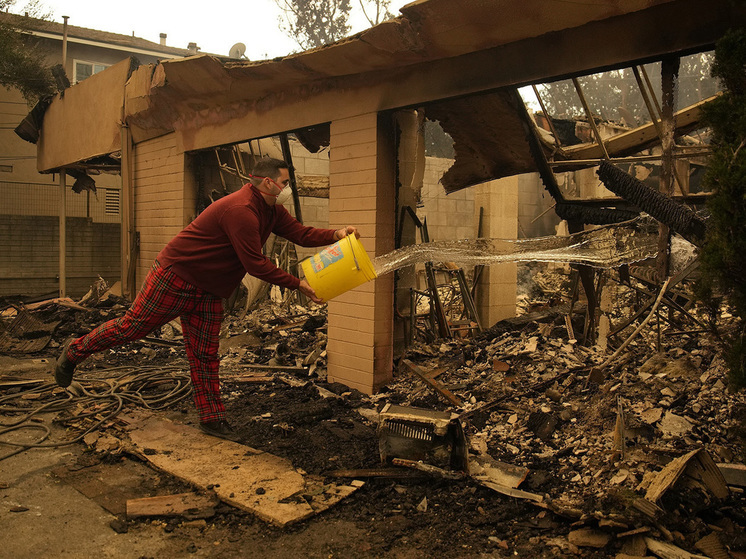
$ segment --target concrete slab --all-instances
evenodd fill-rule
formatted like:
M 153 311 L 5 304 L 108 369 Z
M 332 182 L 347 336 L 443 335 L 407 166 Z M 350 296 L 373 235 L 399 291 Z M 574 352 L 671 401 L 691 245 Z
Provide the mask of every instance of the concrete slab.
M 145 525 L 130 533 L 118 534 L 108 524 L 117 518 L 52 474 L 53 470 L 74 464 L 82 451 L 80 444 L 68 447 L 29 450 L 0 462 L 0 532 L 3 536 L 0 557 L 27 558 L 72 558 L 91 557 L 94 549 L 96 557 L 107 558 L 168 556 L 169 542 L 158 527 Z M 7 434 L 3 439 L 18 442 L 30 440 L 30 436 L 20 432 Z

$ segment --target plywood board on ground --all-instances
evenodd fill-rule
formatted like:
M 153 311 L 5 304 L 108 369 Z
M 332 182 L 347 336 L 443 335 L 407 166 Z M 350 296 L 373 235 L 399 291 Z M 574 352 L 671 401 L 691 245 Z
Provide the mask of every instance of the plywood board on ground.
M 198 487 L 205 488 L 209 485 L 223 502 L 252 513 L 269 522 L 281 526 L 307 518 L 335 504 L 361 486 L 361 481 L 350 484 L 323 484 L 321 480 L 306 476 L 297 471 L 288 460 L 233 442 L 209 436 L 192 427 L 153 417 L 146 417 L 129 424 L 129 436 L 136 452 L 157 468 Z
M 126 512 L 127 518 L 134 518 L 152 516 L 183 516 L 193 518 L 209 518 L 215 514 L 214 507 L 217 503 L 217 499 L 212 495 L 203 495 L 195 493 L 182 493 L 177 494 L 126 500 Z

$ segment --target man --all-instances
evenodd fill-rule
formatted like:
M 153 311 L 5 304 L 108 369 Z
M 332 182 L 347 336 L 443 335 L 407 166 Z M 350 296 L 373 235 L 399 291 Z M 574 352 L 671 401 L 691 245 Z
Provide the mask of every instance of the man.
M 303 247 L 326 246 L 350 234 L 359 236 L 355 227 L 350 226 L 336 230 L 319 229 L 303 226 L 277 201 L 280 194 L 289 192 L 289 166 L 281 159 L 263 158 L 256 163 L 251 180 L 239 190 L 212 203 L 159 253 L 136 298 L 124 316 L 104 323 L 85 336 L 71 341 L 63 348 L 55 367 L 56 382 L 63 387 L 70 386 L 76 365 L 92 354 L 142 338 L 158 327 L 180 316 L 201 431 L 228 439 L 235 436 L 225 417 L 225 409 L 219 392 L 219 333 L 223 314 L 222 299 L 229 297 L 246 273 L 265 281 L 287 288 L 299 290 L 317 304 L 322 302 L 308 283 L 295 277 L 276 267 L 261 251 L 271 231 Z

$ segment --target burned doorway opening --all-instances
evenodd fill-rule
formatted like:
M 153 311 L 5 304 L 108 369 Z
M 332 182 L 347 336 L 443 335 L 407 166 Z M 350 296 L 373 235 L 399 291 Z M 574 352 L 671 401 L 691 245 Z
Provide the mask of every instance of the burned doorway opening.
M 593 226 L 622 222 L 646 212 L 660 221 L 660 252 L 655 260 L 636 264 L 631 275 L 627 265 L 611 273 L 577 265 L 568 270 L 570 309 L 582 295 L 587 306 L 582 321 L 576 321 L 574 334 L 585 344 L 597 343 L 600 326 L 603 345 L 609 332 L 614 335 L 641 318 L 650 307 L 652 296 L 664 278 L 697 266 L 670 260 L 672 241 L 685 259 L 693 253 L 693 247 L 680 245 L 680 235 L 688 236 L 680 216 L 701 224 L 699 213 L 708 194 L 699 186 L 709 151 L 709 132 L 700 125 L 701 110 L 719 90 L 708 76 L 712 53 L 702 52 L 680 58 L 676 57 L 556 81 L 533 84 L 520 89 L 508 88 L 435 102 L 416 109 L 408 122 L 399 117 L 399 184 L 397 245 L 417 242 L 415 230 L 423 224 L 423 193 L 407 183 L 418 179 L 417 154 L 429 141 L 419 140 L 402 149 L 408 136 L 407 127 L 425 136 L 433 123 L 453 140 L 453 161 L 439 174 L 438 181 L 448 196 L 498 178 L 531 176 L 545 204 L 529 220 L 519 213 L 516 238 L 531 236 L 530 226 L 549 220 L 543 234 L 574 234 Z M 630 316 L 620 318 L 616 326 L 609 326 L 602 310 L 603 286 L 616 281 L 634 294 Z M 397 313 L 400 318 L 417 314 L 407 302 L 405 290 L 417 291 L 413 277 L 400 271 L 397 286 Z M 685 304 L 668 308 L 670 323 L 677 331 L 693 325 Z M 422 330 L 423 338 L 450 337 L 431 315 L 437 302 L 427 308 L 429 327 Z M 598 176 L 599 164 L 605 160 L 625 174 L 607 175 Z M 634 194 L 631 188 L 623 188 L 628 183 L 639 183 L 662 196 Z M 402 327 L 396 332 L 405 342 L 413 339 L 417 329 Z M 663 297 L 667 307 L 672 299 L 689 300 L 671 286 L 676 295 Z M 651 285 L 649 267 L 656 269 Z M 656 204 L 664 204 L 664 211 L 654 209 Z M 649 283 L 631 285 L 634 280 Z M 409 210 L 418 207 L 418 215 Z
M 239 189 L 248 182 L 256 161 L 264 157 L 271 157 L 285 160 L 289 166 L 291 197 L 284 206 L 300 223 L 325 229 L 329 226 L 328 209 L 329 188 L 328 153 L 329 138 L 328 125 L 322 126 L 200 150 L 189 153 L 189 164 L 195 183 L 195 216 L 216 200 Z M 306 298 L 299 292 L 280 289 L 247 275 L 241 285 L 227 302 L 227 308 L 245 314 L 269 295 L 286 307 L 294 303 L 307 304 Z M 299 272 L 299 263 L 314 252 L 271 234 L 264 248 L 265 254 L 280 268 L 296 276 Z

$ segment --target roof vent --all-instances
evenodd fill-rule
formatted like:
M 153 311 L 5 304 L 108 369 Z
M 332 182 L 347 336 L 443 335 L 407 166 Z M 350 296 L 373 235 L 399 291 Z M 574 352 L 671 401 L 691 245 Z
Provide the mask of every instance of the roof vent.
M 160 33 L 160 45 L 162 46 L 166 46 L 167 33 Z

